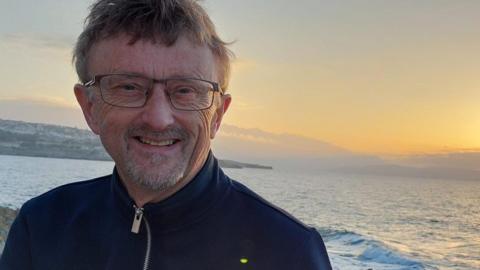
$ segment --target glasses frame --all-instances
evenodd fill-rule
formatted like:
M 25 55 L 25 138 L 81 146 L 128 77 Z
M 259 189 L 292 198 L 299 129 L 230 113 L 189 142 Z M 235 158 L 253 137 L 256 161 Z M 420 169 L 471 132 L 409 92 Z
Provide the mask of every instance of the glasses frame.
M 214 93 L 208 107 L 200 109 L 181 109 L 176 107 L 173 102 L 169 94 L 165 91 L 166 96 L 167 96 L 171 106 L 176 110 L 185 111 L 200 111 L 209 109 L 213 105 L 213 101 L 215 97 L 215 92 L 219 92 L 221 96 L 224 94 L 220 87 L 218 83 L 198 78 L 188 77 L 174 77 L 170 78 L 158 79 L 148 77 L 136 74 L 122 73 L 113 73 L 109 74 L 104 74 L 94 75 L 91 80 L 81 84 L 85 87 L 92 87 L 97 85 L 100 91 L 100 95 L 103 101 L 108 104 L 112 106 L 126 108 L 139 108 L 144 107 L 148 100 L 151 92 L 153 88 L 154 84 L 158 83 L 166 85 L 167 82 L 173 80 L 193 80 L 205 82 L 211 84 L 212 88 L 211 89 Z M 139 106 L 124 106 L 111 103 L 105 100 L 104 96 L 103 91 L 100 84 L 101 79 L 108 76 L 112 76 L 113 75 L 120 75 L 136 77 L 146 79 L 150 81 L 150 89 L 147 89 L 145 100 L 143 104 Z

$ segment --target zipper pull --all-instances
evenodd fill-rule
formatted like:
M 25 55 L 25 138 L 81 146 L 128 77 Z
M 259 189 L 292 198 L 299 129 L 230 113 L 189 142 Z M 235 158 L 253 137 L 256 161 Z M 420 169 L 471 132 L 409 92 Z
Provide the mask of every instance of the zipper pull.
M 140 227 L 143 215 L 143 208 L 139 208 L 134 205 L 135 210 L 135 214 L 131 230 L 132 233 L 138 234 L 139 232 Z

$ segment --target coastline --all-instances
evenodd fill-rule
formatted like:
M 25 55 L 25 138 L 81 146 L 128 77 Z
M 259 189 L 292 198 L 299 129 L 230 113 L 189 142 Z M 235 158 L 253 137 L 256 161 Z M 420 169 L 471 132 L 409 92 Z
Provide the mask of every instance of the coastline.
M 111 157 L 106 152 L 98 137 L 89 130 L 56 125 L 9 120 L 0 119 L 0 155 L 39 157 L 51 158 L 85 160 L 112 161 Z M 240 169 L 244 168 L 265 169 L 274 169 L 270 166 L 247 163 L 229 160 L 219 160 L 220 166 L 223 168 Z

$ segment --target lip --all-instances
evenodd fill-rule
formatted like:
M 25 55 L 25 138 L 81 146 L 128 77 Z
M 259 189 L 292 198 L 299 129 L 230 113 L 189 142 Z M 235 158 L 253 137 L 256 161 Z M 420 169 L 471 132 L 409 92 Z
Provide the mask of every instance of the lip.
M 149 152 L 153 152 L 157 154 L 171 154 L 177 150 L 180 146 L 183 141 L 177 138 L 156 138 L 141 136 L 135 136 L 131 138 L 134 142 L 135 147 L 139 148 L 143 151 Z
M 139 142 L 148 145 L 153 146 L 157 146 L 161 147 L 163 146 L 168 147 L 174 145 L 174 144 L 179 142 L 179 140 L 174 138 L 164 139 L 152 139 L 152 138 L 137 136 L 139 137 L 135 137 Z

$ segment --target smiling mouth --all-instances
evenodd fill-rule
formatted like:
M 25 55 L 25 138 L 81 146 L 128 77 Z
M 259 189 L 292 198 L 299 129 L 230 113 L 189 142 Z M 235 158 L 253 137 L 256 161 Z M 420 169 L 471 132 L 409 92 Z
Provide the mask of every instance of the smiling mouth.
M 159 146 L 169 146 L 173 145 L 178 142 L 180 141 L 176 139 L 160 140 L 154 140 L 146 138 L 140 137 L 136 137 L 137 140 L 141 143 L 146 145 Z

